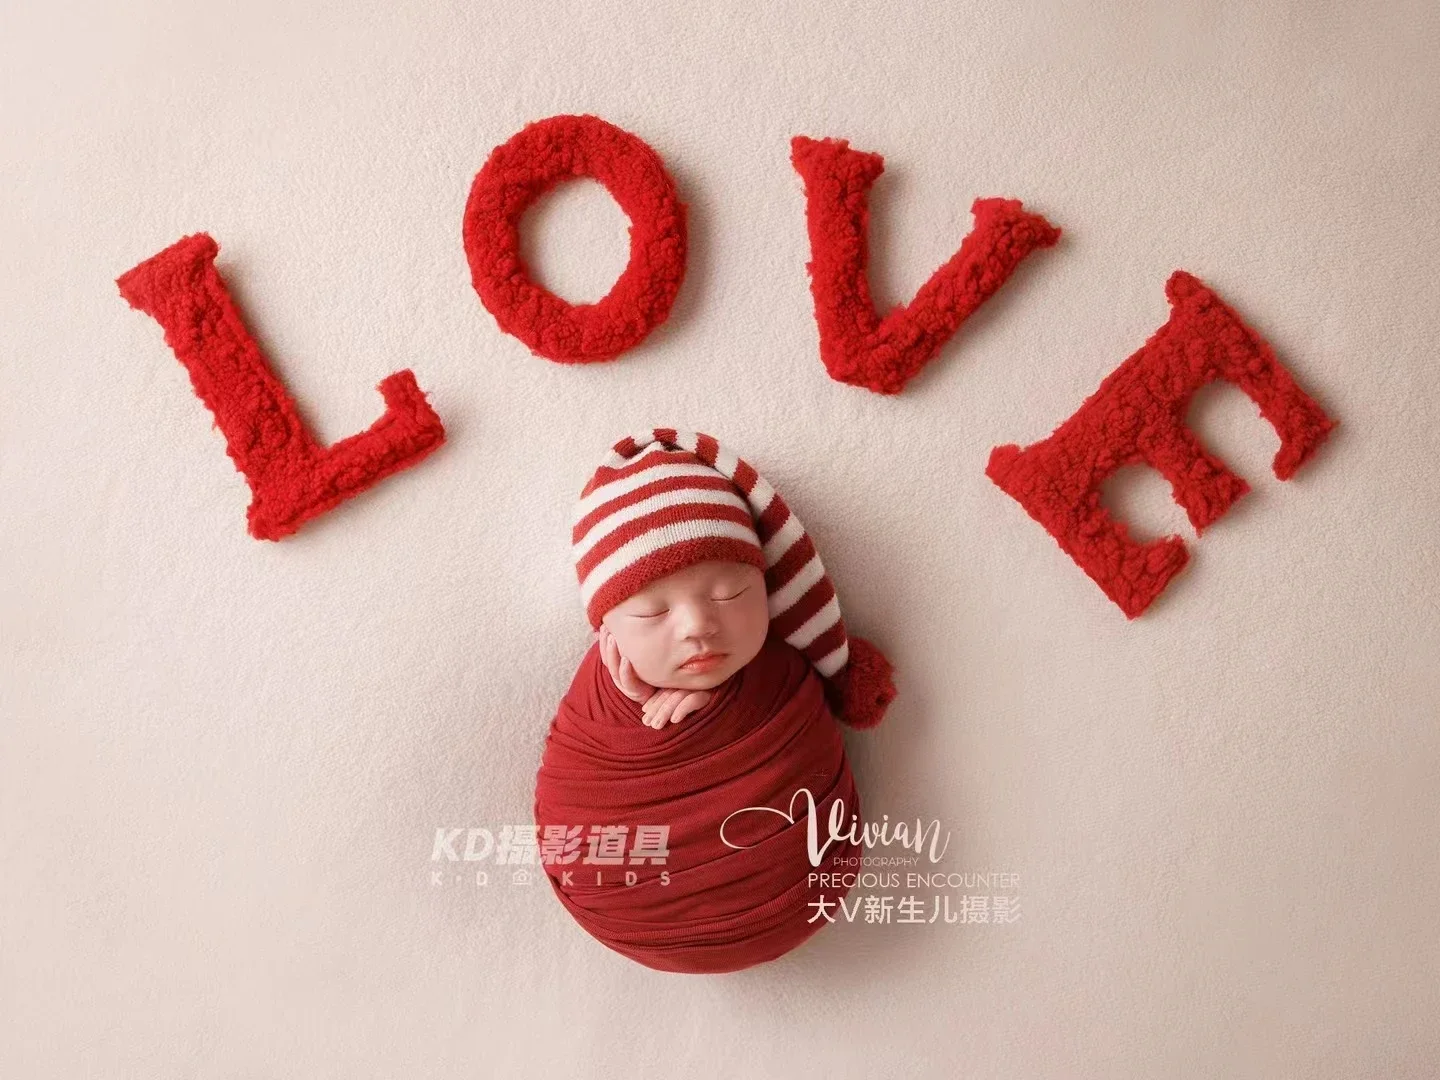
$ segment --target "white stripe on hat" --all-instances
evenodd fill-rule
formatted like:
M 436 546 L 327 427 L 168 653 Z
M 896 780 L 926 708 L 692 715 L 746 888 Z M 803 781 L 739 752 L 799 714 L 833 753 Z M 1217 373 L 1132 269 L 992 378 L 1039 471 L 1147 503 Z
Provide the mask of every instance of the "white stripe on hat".
M 778 563 L 791 546 L 803 536 L 805 531 L 803 526 L 792 512 L 782 526 L 763 546 L 767 564 L 772 566 Z
M 772 618 L 789 609 L 799 602 L 814 585 L 825 577 L 825 571 L 817 555 L 813 555 L 802 568 L 781 588 L 770 594 L 769 603 Z
M 849 657 L 848 638 L 814 665 L 821 675 L 828 678 L 832 676 L 846 664 Z
M 664 508 L 704 503 L 727 505 L 749 512 L 745 501 L 733 490 L 681 488 L 676 490 L 663 491 L 612 512 L 595 522 L 581 539 L 573 544 L 574 559 L 578 562 L 599 542 L 627 522 Z
M 716 453 L 715 468 L 733 480 L 740 460 L 733 454 L 723 448 L 718 448 Z M 749 496 L 754 500 L 754 488 Z M 764 482 L 757 480 L 757 485 Z M 768 503 L 768 498 L 764 501 Z
M 734 521 L 714 519 L 693 519 L 655 528 L 629 541 L 594 566 L 581 584 L 582 601 L 586 609 L 595 594 L 610 579 L 643 557 L 670 545 L 704 537 L 724 537 L 755 542 L 754 528 Z
M 715 471 L 702 463 L 659 462 L 632 474 L 611 481 L 596 489 L 578 502 L 571 524 L 573 529 L 585 516 L 604 503 L 658 479 L 675 476 L 713 476 Z
M 827 630 L 839 617 L 838 597 L 832 595 L 829 601 L 792 633 L 788 641 L 797 648 L 803 649 Z

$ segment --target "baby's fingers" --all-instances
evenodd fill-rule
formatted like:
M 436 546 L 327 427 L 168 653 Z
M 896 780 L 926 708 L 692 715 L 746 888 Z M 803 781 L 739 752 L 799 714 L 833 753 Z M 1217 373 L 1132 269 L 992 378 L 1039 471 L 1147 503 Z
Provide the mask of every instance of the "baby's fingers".
M 637 702 L 644 702 L 653 692 L 653 688 L 637 675 L 629 660 L 620 653 L 618 643 L 612 634 L 602 625 L 599 637 L 600 656 L 614 683 L 626 696 Z
M 619 660 L 618 647 L 612 636 L 606 633 L 606 628 L 602 625 L 599 638 L 599 647 L 602 660 L 611 674 L 617 681 L 618 686 Z
M 646 702 L 642 711 L 645 724 L 658 729 L 662 728 L 667 721 L 673 709 L 679 692 L 674 689 L 656 690 L 654 695 Z
M 691 713 L 703 708 L 709 701 L 712 695 L 709 691 L 694 691 L 689 693 L 676 705 L 670 718 L 670 722 L 677 723 Z

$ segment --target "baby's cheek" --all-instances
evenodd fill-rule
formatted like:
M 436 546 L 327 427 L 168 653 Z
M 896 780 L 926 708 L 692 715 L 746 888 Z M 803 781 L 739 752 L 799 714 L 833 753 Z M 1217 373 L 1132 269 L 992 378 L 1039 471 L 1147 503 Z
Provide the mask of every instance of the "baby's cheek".
M 769 627 L 768 607 L 765 595 L 761 590 L 757 599 L 747 605 L 742 625 L 738 629 L 738 637 L 745 650 L 752 656 L 761 648 L 768 633 Z
M 659 685 L 660 681 L 668 676 L 667 660 L 668 650 L 662 636 L 648 634 L 637 639 L 634 645 L 635 654 L 631 658 L 632 665 L 640 676 L 652 685 Z

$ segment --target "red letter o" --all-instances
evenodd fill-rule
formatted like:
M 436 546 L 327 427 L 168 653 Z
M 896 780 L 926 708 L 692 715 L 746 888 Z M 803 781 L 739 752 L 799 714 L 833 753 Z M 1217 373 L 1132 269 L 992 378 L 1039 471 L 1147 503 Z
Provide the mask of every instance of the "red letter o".
M 521 340 L 536 354 L 565 364 L 609 360 L 636 344 L 667 317 L 684 275 L 686 248 L 685 208 L 659 156 L 639 138 L 595 116 L 559 115 L 531 123 L 494 150 L 475 177 L 464 213 L 463 238 L 475 290 L 503 330 Z M 542 194 L 566 178 L 588 176 L 603 184 L 630 218 L 630 261 L 608 294 L 595 304 L 571 304 L 532 281 L 520 258 L 518 224 L 526 210 Z

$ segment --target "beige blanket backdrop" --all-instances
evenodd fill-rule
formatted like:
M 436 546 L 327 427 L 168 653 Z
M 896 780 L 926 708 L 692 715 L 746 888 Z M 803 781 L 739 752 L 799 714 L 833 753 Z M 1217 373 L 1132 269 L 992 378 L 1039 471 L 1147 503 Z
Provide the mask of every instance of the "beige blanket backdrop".
M 1440 13 L 1432 3 L 1017 3 L 483 4 L 75 3 L 11 4 L 0 39 L 0 566 L 0 1077 L 1427 1077 L 1439 1066 L 1436 903 L 1440 880 L 1440 587 L 1436 345 L 1440 310 Z M 846 735 L 868 812 L 941 823 L 951 838 L 944 870 L 1014 875 L 1014 887 L 957 888 L 1018 901 L 1011 923 L 834 924 L 780 962 L 722 978 L 659 975 L 607 951 L 578 929 L 543 883 L 513 884 L 509 865 L 448 860 L 435 832 L 526 823 L 547 722 L 589 640 L 568 555 L 570 508 L 586 477 L 615 438 L 651 424 L 708 431 L 758 465 L 813 533 L 853 629 L 883 645 L 901 692 L 882 728 Z M 1291 483 L 1268 472 L 1278 438 L 1238 389 L 1202 394 L 1194 424 L 1255 490 L 1198 541 L 1157 475 L 1141 473 L 1109 493 L 1138 531 L 1191 541 L 1192 563 L 1145 616 L 1131 623 L 983 471 L 991 446 L 1042 439 L 1167 318 L 1163 282 L 1176 267 L 1192 271 L 1230 302 L 1343 426 Z M 589 111 L 637 134 L 663 157 L 690 208 L 689 270 L 670 320 L 630 355 L 585 368 L 550 363 L 500 331 L 471 288 L 460 225 L 471 180 L 491 149 L 535 118 Z M 379 379 L 410 366 L 446 424 L 449 442 L 430 459 L 273 544 L 245 534 L 246 485 L 156 322 L 125 305 L 113 278 L 184 235 L 204 229 L 220 242 L 219 268 L 316 436 L 328 444 L 380 416 Z M 1066 230 L 1058 247 L 1037 252 L 898 398 L 833 383 L 821 367 L 808 285 L 803 186 L 788 160 L 793 135 L 842 137 L 887 161 L 873 192 L 872 283 L 883 307 L 906 301 L 969 231 L 975 196 L 1015 196 Z M 627 258 L 626 218 L 599 185 L 580 180 L 535 207 L 524 230 L 538 278 L 574 302 L 602 297 Z

